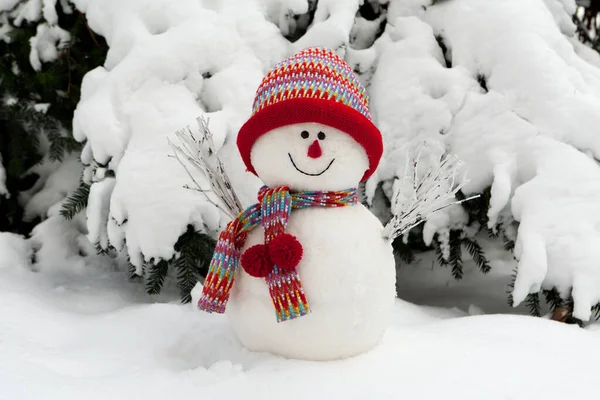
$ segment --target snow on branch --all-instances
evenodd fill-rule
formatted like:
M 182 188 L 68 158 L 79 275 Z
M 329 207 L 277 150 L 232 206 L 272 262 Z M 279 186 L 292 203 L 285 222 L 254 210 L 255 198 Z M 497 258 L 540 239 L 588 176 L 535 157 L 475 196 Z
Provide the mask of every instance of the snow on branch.
M 426 220 L 430 215 L 454 204 L 458 204 L 479 197 L 478 195 L 461 200 L 456 200 L 456 194 L 469 182 L 465 175 L 461 179 L 457 178 L 458 173 L 463 164 L 456 156 L 442 154 L 437 157 L 433 157 L 428 169 L 420 176 L 419 168 L 425 145 L 423 142 L 417 150 L 416 156 L 412 159 L 407 152 L 406 163 L 402 178 L 396 181 L 397 185 L 391 209 L 394 216 L 385 226 L 383 235 L 386 240 L 392 241 Z
M 183 129 L 175 133 L 181 144 L 177 145 L 168 140 L 175 153 L 174 157 L 179 161 L 186 171 L 194 184 L 194 188 L 186 185 L 185 188 L 196 190 L 204 194 L 208 201 L 232 219 L 236 218 L 243 210 L 240 200 L 234 190 L 230 180 L 226 173 L 222 162 L 217 155 L 217 150 L 213 140 L 213 136 L 208 127 L 208 120 L 202 116 L 197 119 L 200 130 L 201 137 L 197 138 L 189 128 Z M 194 172 L 199 172 L 210 182 L 211 190 L 205 190 L 190 169 L 189 164 Z M 208 196 L 211 192 L 215 197 Z M 210 162 L 212 157 L 214 161 Z M 208 148 L 206 152 L 205 146 Z

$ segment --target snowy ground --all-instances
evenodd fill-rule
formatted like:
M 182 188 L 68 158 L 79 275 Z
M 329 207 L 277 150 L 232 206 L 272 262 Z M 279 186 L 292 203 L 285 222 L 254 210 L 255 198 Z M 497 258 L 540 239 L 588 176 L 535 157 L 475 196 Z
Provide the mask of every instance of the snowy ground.
M 500 261 L 496 262 L 495 276 L 482 279 L 470 273 L 460 285 L 449 285 L 442 270 L 431 274 L 430 286 L 411 287 L 411 276 L 420 272 L 407 270 L 402 273 L 405 283 L 400 289 L 407 297 L 444 302 L 443 296 L 465 305 L 485 297 L 487 302 L 464 310 L 417 306 L 398 299 L 395 322 L 377 348 L 369 353 L 349 360 L 325 363 L 288 360 L 265 354 L 253 354 L 242 348 L 233 337 L 223 316 L 200 313 L 191 305 L 179 305 L 175 291 L 153 299 L 143 293 L 142 286 L 127 281 L 125 274 L 111 269 L 85 266 L 48 269 L 35 273 L 9 257 L 11 251 L 3 251 L 0 268 L 0 399 L 155 399 L 174 398 L 267 399 L 271 398 L 364 399 L 408 398 L 413 399 L 541 399 L 594 398 L 600 390 L 597 385 L 600 334 L 594 325 L 584 329 L 537 318 L 515 315 L 472 315 L 504 308 L 506 277 Z M 19 240 L 12 240 L 11 248 L 19 247 Z M 464 290 L 476 286 L 479 292 Z M 1 237 L 6 245 L 7 234 Z
M 573 0 L 504 1 L 455 0 L 428 7 L 430 0 L 390 0 L 385 33 L 375 42 L 373 27 L 381 22 L 354 18 L 359 1 L 321 0 L 312 29 L 292 45 L 281 36 L 298 25 L 293 15 L 306 12 L 306 1 L 75 0 L 76 8 L 85 13 L 92 29 L 106 38 L 111 48 L 105 64 L 86 75 L 74 123 L 75 137 L 87 141 L 82 159 L 109 163 L 117 178 L 97 168 L 86 221 L 63 221 L 57 214 L 61 200 L 76 187 L 81 167 L 76 159 L 42 170 L 44 188 L 27 202 L 27 215 L 49 218 L 34 231 L 38 272 L 31 272 L 26 242 L 0 232 L 0 400 L 213 398 L 420 399 L 531 399 L 599 398 L 600 323 L 583 329 L 523 315 L 524 308 L 510 309 L 506 304 L 508 277 L 516 264 L 496 247 L 485 250 L 493 269 L 489 276 L 469 272 L 456 284 L 447 270 L 433 268 L 429 255 L 400 271 L 396 320 L 376 350 L 353 359 L 327 363 L 300 362 L 246 351 L 235 341 L 223 316 L 200 313 L 191 305 L 179 305 L 177 288 L 150 299 L 139 284 L 126 281 L 126 273 L 78 254 L 94 249 L 84 236 L 123 248 L 125 241 L 133 263 L 140 267 L 145 259 L 173 256 L 173 245 L 188 222 L 216 229 L 220 221 L 214 209 L 198 203 L 198 197 L 181 188 L 189 180 L 177 163 L 169 159 L 165 135 L 192 123 L 199 114 L 209 114 L 236 187 L 245 195 L 257 193 L 232 145 L 235 131 L 247 117 L 255 88 L 267 68 L 300 46 L 322 44 L 337 47 L 355 38 L 346 56 L 369 83 L 372 109 L 385 136 L 387 151 L 374 184 L 401 175 L 405 145 L 416 139 L 443 144 L 467 163 L 473 193 L 492 185 L 492 218 L 520 219 L 517 253 L 521 253 L 519 295 L 554 285 L 566 293 L 572 286 L 579 313 L 584 316 L 599 299 L 600 184 L 599 158 L 600 57 L 576 41 L 570 16 Z M 432 230 L 448 229 L 449 219 Z

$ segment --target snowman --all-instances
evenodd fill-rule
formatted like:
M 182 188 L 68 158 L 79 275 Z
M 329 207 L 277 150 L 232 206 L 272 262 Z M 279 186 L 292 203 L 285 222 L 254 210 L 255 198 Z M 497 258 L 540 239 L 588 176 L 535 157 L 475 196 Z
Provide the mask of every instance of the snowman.
M 237 338 L 249 350 L 276 354 L 290 358 L 314 360 L 331 360 L 349 357 L 365 352 L 376 346 L 389 324 L 396 295 L 395 262 L 390 241 L 384 239 L 382 223 L 357 200 L 357 185 L 371 176 L 377 167 L 383 151 L 382 136 L 371 120 L 366 91 L 350 67 L 334 52 L 325 48 L 307 48 L 277 64 L 264 78 L 257 91 L 251 117 L 239 131 L 237 145 L 248 171 L 258 176 L 265 185 L 258 194 L 258 202 L 241 213 L 220 235 L 198 305 L 204 311 L 225 313 Z

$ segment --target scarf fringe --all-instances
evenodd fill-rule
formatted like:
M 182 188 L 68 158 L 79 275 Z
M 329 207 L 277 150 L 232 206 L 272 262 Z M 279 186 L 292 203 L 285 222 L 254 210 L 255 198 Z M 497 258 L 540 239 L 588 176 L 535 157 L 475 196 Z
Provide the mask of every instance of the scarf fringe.
M 276 266 L 267 278 L 267 282 L 269 290 L 275 309 L 278 323 L 293 319 L 309 314 L 311 311 L 304 293 L 300 280 L 299 275 L 295 269 L 292 271 L 286 271 Z

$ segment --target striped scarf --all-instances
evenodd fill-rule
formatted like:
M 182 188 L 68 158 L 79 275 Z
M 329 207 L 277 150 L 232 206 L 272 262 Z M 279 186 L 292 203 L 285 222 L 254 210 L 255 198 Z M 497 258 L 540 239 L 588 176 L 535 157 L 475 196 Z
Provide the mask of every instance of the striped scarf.
M 319 191 L 291 193 L 287 187 L 280 187 L 273 189 L 263 186 L 258 195 L 259 202 L 246 209 L 235 219 L 227 224 L 226 229 L 220 233 L 204 284 L 202 294 L 198 304 L 199 309 L 208 312 L 224 313 L 240 260 L 240 251 L 244 244 L 248 233 L 259 224 L 264 228 L 264 245 L 253 246 L 246 250 L 244 256 L 254 248 L 262 248 L 266 249 L 284 236 L 295 238 L 284 232 L 292 209 L 301 209 L 318 206 L 323 207 L 342 207 L 357 204 L 357 190 L 352 189 L 336 192 L 325 192 Z M 306 299 L 296 267 L 301 258 L 299 258 L 282 268 L 283 260 L 278 265 L 272 264 L 264 275 L 275 310 L 278 322 L 294 319 L 310 313 L 310 308 Z M 300 252 L 301 257 L 302 249 L 300 244 L 296 242 Z M 246 268 L 242 256 L 242 266 Z

